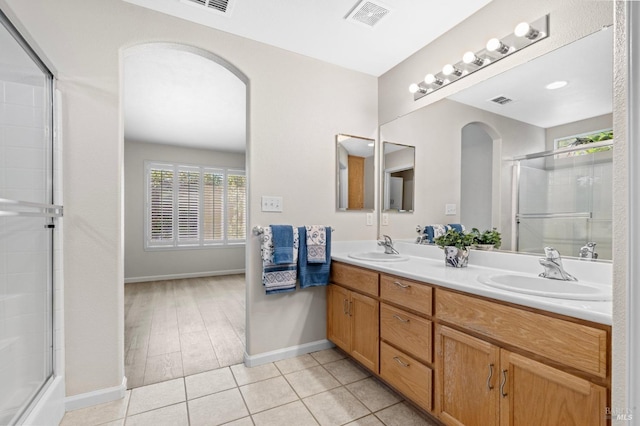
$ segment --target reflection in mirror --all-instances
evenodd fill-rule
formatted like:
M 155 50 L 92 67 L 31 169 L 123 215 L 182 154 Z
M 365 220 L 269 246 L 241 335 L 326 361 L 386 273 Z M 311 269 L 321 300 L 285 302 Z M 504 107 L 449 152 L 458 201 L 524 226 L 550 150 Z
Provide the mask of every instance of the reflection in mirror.
M 384 163 L 383 168 L 384 172 L 383 193 L 384 211 L 413 212 L 414 206 L 414 187 L 415 147 L 387 142 L 383 142 L 384 158 Z
M 562 161 L 553 155 L 521 164 L 528 172 L 517 187 L 516 159 L 553 150 L 566 142 L 578 144 L 589 143 L 588 138 L 601 145 L 600 136 L 612 128 L 613 70 L 613 30 L 604 29 L 426 106 L 381 126 L 380 137 L 384 140 L 399 140 L 417 147 L 415 165 L 420 171 L 420 190 L 416 192 L 413 208 L 415 217 L 410 220 L 397 216 L 386 231 L 398 238 L 413 238 L 415 225 L 462 223 L 467 229 L 496 227 L 502 234 L 502 249 L 542 253 L 544 245 L 557 246 L 563 257 L 579 256 L 589 242 L 595 242 L 598 259 L 610 259 L 611 235 L 611 153 L 583 149 L 590 157 Z M 447 203 L 458 207 L 454 214 L 444 214 Z M 518 217 L 518 202 L 524 209 L 520 213 L 531 215 Z
M 374 140 L 366 138 L 342 134 L 337 134 L 336 139 L 337 210 L 373 210 L 375 201 L 374 176 L 375 165 L 374 156 Z

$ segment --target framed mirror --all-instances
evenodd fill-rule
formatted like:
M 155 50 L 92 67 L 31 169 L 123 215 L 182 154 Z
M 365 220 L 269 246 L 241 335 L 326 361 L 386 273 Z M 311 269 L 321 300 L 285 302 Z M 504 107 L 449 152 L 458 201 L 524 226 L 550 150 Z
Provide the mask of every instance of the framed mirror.
M 401 213 L 409 213 L 413 212 L 415 188 L 415 147 L 389 142 L 383 142 L 383 211 L 393 211 Z
M 373 211 L 375 207 L 375 140 L 373 139 L 343 134 L 337 134 L 336 139 L 336 206 L 338 211 L 357 211 L 368 210 Z
M 569 159 L 543 154 L 560 146 L 559 140 L 578 145 L 589 139 L 598 144 L 607 144 L 602 138 L 612 129 L 613 71 L 613 30 L 604 29 L 585 37 L 384 124 L 380 128 L 380 140 L 397 140 L 416 147 L 415 167 L 420 170 L 419 188 L 414 197 L 414 216 L 397 215 L 384 232 L 399 238 L 414 238 L 416 225 L 462 223 L 467 229 L 496 227 L 502 234 L 502 249 L 530 253 L 541 253 L 545 245 L 555 246 L 564 257 L 578 256 L 588 242 L 595 242 L 598 259 L 611 259 L 611 226 L 612 222 L 611 185 L 612 151 L 600 151 L 604 147 L 581 149 L 593 155 L 588 157 L 572 153 Z

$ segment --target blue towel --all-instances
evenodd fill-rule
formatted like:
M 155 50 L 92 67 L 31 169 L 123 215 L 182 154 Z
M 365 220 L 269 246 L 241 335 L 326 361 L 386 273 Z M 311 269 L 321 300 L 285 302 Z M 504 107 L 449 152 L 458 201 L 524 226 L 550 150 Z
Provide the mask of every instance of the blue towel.
M 447 225 L 452 229 L 455 229 L 457 232 L 462 233 L 464 232 L 464 226 L 460 224 L 451 224 Z
M 274 262 L 276 265 L 285 264 L 290 264 L 294 262 L 293 255 L 293 227 L 289 225 L 270 225 L 273 235 L 274 257 Z
M 263 266 L 262 282 L 265 288 L 267 294 L 274 294 L 294 291 L 296 289 L 297 275 L 297 262 L 299 246 L 298 229 L 293 227 L 293 253 L 294 263 L 276 265 L 274 259 L 274 250 L 272 229 L 269 227 L 265 227 L 261 243 L 261 255 Z
M 318 286 L 326 286 L 329 282 L 331 258 L 331 238 L 332 232 L 331 227 L 325 227 L 326 235 L 326 263 L 308 263 L 306 241 L 307 243 L 306 232 L 306 226 L 298 227 L 299 239 L 298 262 L 298 278 L 300 282 L 300 289 L 304 288 Z

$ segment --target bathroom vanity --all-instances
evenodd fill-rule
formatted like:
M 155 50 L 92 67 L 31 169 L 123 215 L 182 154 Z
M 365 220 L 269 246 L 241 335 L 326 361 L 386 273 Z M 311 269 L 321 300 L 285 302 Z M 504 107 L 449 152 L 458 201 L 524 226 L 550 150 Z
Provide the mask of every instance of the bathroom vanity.
M 445 268 L 440 249 L 433 247 L 415 247 L 407 244 L 398 249 L 409 259 L 396 262 L 368 262 L 348 257 L 354 246 L 334 249 L 331 280 L 327 295 L 327 337 L 369 370 L 426 412 L 448 425 L 539 425 L 543 424 L 606 425 L 606 407 L 610 406 L 611 301 L 590 301 L 534 296 L 489 287 L 480 283 L 476 277 L 505 270 L 491 263 L 509 261 L 509 254 L 473 252 L 469 268 Z M 566 266 L 580 276 L 606 276 L 609 265 L 580 264 L 575 261 Z M 517 273 L 529 274 L 540 268 L 535 257 L 516 255 L 509 268 L 528 265 Z

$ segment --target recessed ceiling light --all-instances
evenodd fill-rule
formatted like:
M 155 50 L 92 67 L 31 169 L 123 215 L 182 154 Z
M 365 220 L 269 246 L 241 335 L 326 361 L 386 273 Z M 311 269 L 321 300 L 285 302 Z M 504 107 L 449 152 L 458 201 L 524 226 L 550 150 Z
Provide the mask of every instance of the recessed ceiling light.
M 549 90 L 553 90 L 565 87 L 568 83 L 567 81 L 554 81 L 556 82 L 549 83 L 549 84 L 544 87 Z

